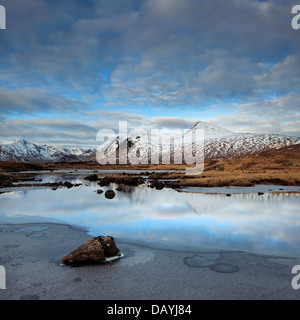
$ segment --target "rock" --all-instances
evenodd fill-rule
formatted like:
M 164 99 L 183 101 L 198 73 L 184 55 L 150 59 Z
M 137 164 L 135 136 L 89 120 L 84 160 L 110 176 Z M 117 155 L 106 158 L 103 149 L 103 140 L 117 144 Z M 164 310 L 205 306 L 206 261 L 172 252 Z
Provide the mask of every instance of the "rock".
M 108 199 L 113 199 L 115 196 L 115 192 L 112 190 L 107 190 L 105 193 L 105 197 Z
M 109 180 L 106 178 L 102 178 L 98 183 L 98 185 L 102 186 L 101 187 L 105 186 L 109 186 Z
M 222 164 L 218 165 L 216 165 L 211 168 L 218 171 L 223 171 L 224 169 L 224 165 Z
M 90 175 L 84 178 L 84 180 L 87 180 L 91 182 L 93 181 L 97 181 L 98 179 L 98 178 L 97 174 L 93 174 L 91 175 Z
M 289 163 L 291 162 L 287 163 L 289 162 L 284 162 L 283 161 L 282 166 L 293 166 L 293 163 Z
M 13 186 L 12 181 L 13 183 L 13 178 L 8 175 L 4 175 L 0 174 L 0 187 L 3 188 L 9 187 Z
M 73 186 L 73 184 L 69 182 L 64 182 L 64 186 L 66 186 L 68 188 L 72 188 Z
M 158 182 L 155 187 L 157 190 L 161 190 L 165 187 L 164 183 L 160 182 Z
M 118 191 L 122 191 L 124 189 L 120 186 L 119 186 L 115 189 Z
M 131 186 L 137 186 L 144 183 L 145 179 L 143 177 L 135 176 L 131 177 L 133 176 L 129 176 L 123 181 L 122 182 L 123 184 Z
M 258 192 L 258 195 L 263 195 L 265 193 L 261 192 Z
M 70 253 L 62 258 L 62 262 L 66 264 L 74 264 L 95 263 L 99 263 L 104 261 L 105 259 L 104 251 L 101 243 L 98 237 L 94 237 L 86 242 Z
M 97 194 L 102 194 L 103 192 L 103 190 L 99 189 L 97 190 Z
M 77 187 L 83 185 L 80 183 L 77 184 L 72 185 L 75 187 Z
M 152 188 L 156 188 L 157 190 L 161 190 L 165 187 L 164 183 L 156 181 L 155 181 L 151 183 L 150 187 Z
M 117 256 L 121 256 L 120 250 L 117 247 L 114 241 L 114 238 L 110 236 L 98 236 L 92 238 L 67 255 L 62 258 L 62 263 L 69 265 L 79 265 L 86 264 L 99 263 L 104 262 L 106 258 Z
M 227 193 L 226 196 L 229 197 L 232 195 L 229 193 Z
M 117 247 L 112 236 L 101 236 L 99 237 L 103 248 L 105 257 L 110 257 L 119 256 L 121 255 L 120 251 Z
M 99 180 L 98 184 L 101 186 L 109 186 L 110 183 L 114 183 L 119 184 L 133 186 L 137 186 L 144 183 L 145 179 L 141 177 L 137 176 L 120 175 L 118 176 L 106 177 L 99 179 Z

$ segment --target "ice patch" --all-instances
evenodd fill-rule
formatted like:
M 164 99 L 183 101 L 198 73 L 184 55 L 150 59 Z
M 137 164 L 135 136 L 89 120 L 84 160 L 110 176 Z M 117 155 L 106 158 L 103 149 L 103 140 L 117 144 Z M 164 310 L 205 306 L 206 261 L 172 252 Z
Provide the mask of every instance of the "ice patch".
M 110 262 L 118 259 L 124 256 L 123 255 L 122 253 L 120 256 L 106 257 L 104 261 L 105 262 Z

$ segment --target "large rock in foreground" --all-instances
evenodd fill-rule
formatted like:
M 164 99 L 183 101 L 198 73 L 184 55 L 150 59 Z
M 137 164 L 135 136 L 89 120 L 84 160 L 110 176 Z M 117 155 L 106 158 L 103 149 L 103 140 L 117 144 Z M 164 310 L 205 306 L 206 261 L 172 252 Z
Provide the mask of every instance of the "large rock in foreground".
M 114 241 L 114 238 L 110 236 L 97 236 L 99 237 L 94 237 L 89 240 L 67 255 L 62 258 L 62 262 L 69 265 L 97 263 L 105 262 L 106 258 L 117 256 L 121 256 L 120 250 L 117 247 Z

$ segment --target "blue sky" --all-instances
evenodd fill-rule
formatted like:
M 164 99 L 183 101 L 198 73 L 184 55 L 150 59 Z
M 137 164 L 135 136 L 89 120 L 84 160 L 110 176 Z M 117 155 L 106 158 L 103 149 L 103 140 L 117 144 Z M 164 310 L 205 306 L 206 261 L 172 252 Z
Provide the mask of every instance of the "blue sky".
M 0 142 L 8 142 L 20 137 L 38 143 L 53 143 L 73 146 L 95 145 L 97 131 L 104 128 L 117 129 L 119 120 L 128 120 L 129 126 L 147 128 L 189 128 L 200 119 L 236 132 L 277 133 L 300 136 L 300 30 L 293 30 L 291 26 L 291 9 L 298 1 L 282 0 L 111 0 L 25 0 L 0 0 L 0 4 L 6 7 L 7 30 L 0 30 Z

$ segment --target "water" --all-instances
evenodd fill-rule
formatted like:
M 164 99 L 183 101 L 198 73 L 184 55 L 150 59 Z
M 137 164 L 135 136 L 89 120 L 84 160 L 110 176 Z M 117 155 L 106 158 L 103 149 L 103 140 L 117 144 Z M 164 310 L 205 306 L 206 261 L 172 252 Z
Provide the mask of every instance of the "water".
M 189 248 L 194 251 L 206 249 L 213 250 L 240 250 L 261 254 L 300 257 L 300 194 L 292 191 L 299 191 L 299 187 L 261 186 L 254 188 L 201 188 L 203 189 L 187 188 L 180 192 L 172 189 L 155 190 L 143 185 L 136 187 L 126 187 L 121 191 L 115 191 L 117 185 L 113 184 L 108 187 L 101 187 L 102 190 L 113 189 L 117 195 L 112 199 L 106 199 L 105 193 L 97 194 L 96 190 L 100 188 L 96 183 L 92 183 L 82 180 L 87 175 L 73 174 L 68 175 L 65 171 L 64 176 L 53 174 L 42 174 L 36 177 L 44 182 L 54 182 L 65 181 L 67 175 L 72 183 L 82 183 L 80 187 L 66 188 L 60 188 L 54 191 L 50 188 L 27 188 L 20 190 L 13 188 L 10 193 L 4 193 L 0 195 L 0 224 L 20 221 L 37 222 L 53 221 L 86 227 L 92 236 L 101 235 L 111 235 L 118 239 L 124 239 L 131 243 L 140 243 L 170 248 L 176 250 L 183 248 Z M 265 192 L 258 196 L 258 191 Z M 232 196 L 227 196 L 228 191 Z M 290 191 L 284 193 L 278 191 Z

